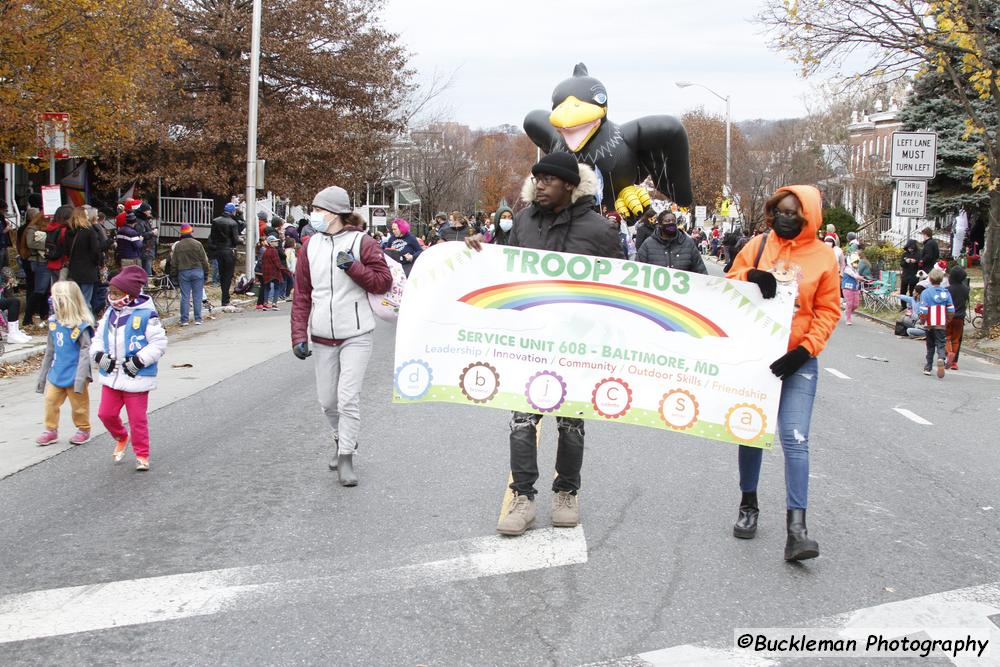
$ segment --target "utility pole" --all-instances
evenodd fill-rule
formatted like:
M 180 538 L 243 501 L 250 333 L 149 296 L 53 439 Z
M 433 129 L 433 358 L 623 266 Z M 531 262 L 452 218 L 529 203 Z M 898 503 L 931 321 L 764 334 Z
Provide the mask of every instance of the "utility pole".
M 248 119 L 248 136 L 247 171 L 244 214 L 246 223 L 245 242 L 246 249 L 245 266 L 245 274 L 249 277 L 253 275 L 258 228 L 256 222 L 256 191 L 258 96 L 262 0 L 253 0 L 252 39 L 250 65 L 250 75 Z
M 726 190 L 724 197 L 728 199 L 732 197 L 732 193 L 731 176 L 730 172 L 731 168 L 731 108 L 730 104 L 731 100 L 731 95 L 726 95 L 725 99 L 726 103 L 726 154 L 725 181 Z

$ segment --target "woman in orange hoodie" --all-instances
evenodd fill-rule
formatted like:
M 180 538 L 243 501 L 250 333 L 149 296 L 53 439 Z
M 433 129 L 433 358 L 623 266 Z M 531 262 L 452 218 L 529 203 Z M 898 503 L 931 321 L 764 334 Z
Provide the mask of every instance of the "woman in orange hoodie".
M 783 381 L 777 422 L 777 434 L 784 450 L 787 507 L 785 560 L 803 560 L 819 556 L 818 544 L 808 537 L 806 522 L 809 466 L 808 455 L 809 430 L 818 377 L 818 358 L 841 316 L 839 291 L 840 281 L 837 261 L 830 247 L 816 238 L 823 217 L 820 192 L 813 186 L 789 186 L 780 188 L 764 205 L 768 231 L 750 241 L 738 255 L 726 277 L 756 283 L 765 299 L 775 297 L 778 282 L 796 282 L 798 293 L 787 353 L 770 364 L 771 371 Z M 755 536 L 758 517 L 757 489 L 763 452 L 760 448 L 739 446 L 739 466 L 742 497 L 733 535 L 747 539 Z

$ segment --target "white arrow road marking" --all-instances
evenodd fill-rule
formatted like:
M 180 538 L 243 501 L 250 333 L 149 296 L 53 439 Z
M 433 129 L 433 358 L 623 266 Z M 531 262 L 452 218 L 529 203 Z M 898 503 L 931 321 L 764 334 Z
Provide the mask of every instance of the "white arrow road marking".
M 933 424 L 910 410 L 902 408 L 893 408 L 894 411 L 916 423 L 922 425 L 931 426 Z
M 333 597 L 363 595 L 585 563 L 589 559 L 582 525 L 572 529 L 549 528 L 530 531 L 518 538 L 494 536 L 455 541 L 433 547 L 434 552 L 445 557 L 398 567 L 349 573 L 350 590 L 344 590 L 343 567 L 328 563 L 290 564 L 232 568 L 37 591 L 0 597 L 0 643 L 12 642 L 116 627 L 215 614 L 250 607 L 272 606 L 307 596 Z
M 857 638 L 859 647 L 864 647 L 863 637 L 870 632 L 885 628 L 887 636 L 900 637 L 922 633 L 933 639 L 963 639 L 968 631 L 976 631 L 978 637 L 989 636 L 989 644 L 980 657 L 974 651 L 948 658 L 954 665 L 1000 665 L 1000 624 L 993 621 L 1000 612 L 1000 581 L 987 584 L 888 603 L 832 616 L 804 621 L 798 624 L 802 628 L 826 629 L 844 638 Z M 681 645 L 600 663 L 607 666 L 618 665 L 625 667 L 681 665 L 780 665 L 783 658 L 767 660 L 732 647 L 733 637 L 729 635 L 723 643 L 715 642 Z M 800 664 L 803 660 L 789 653 L 788 659 Z
M 846 380 L 850 380 L 851 378 L 845 374 L 836 369 L 827 367 L 826 370 L 833 375 L 838 378 Z

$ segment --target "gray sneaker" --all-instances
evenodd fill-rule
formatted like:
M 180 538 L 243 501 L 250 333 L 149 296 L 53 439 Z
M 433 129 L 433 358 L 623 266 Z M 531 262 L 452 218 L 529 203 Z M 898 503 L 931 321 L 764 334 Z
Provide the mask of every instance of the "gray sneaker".
M 559 491 L 554 496 L 552 508 L 551 522 L 554 527 L 565 527 L 569 528 L 576 527 L 579 522 L 579 502 L 577 496 L 565 491 Z
M 526 530 L 534 524 L 536 513 L 535 502 L 526 496 L 515 494 L 510 504 L 507 512 L 498 523 L 497 528 L 498 532 L 505 535 L 516 536 L 522 535 Z

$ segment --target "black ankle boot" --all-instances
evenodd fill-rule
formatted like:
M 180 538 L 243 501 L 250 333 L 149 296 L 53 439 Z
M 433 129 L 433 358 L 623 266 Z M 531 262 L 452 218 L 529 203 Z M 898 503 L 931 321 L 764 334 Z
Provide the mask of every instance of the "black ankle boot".
M 332 471 L 336 471 L 338 467 L 339 449 L 339 438 L 334 438 L 334 447 L 333 445 L 334 452 L 328 464 L 329 469 Z
M 786 561 L 795 561 L 816 558 L 819 554 L 818 543 L 808 537 L 806 522 L 806 509 L 789 509 L 786 516 L 787 532 L 788 533 L 784 557 Z
M 743 492 L 737 521 L 734 525 L 733 529 L 733 533 L 735 537 L 743 539 L 750 539 L 754 537 L 756 533 L 759 511 L 756 492 Z
M 358 478 L 353 469 L 353 453 L 347 454 L 338 454 L 337 461 L 337 470 L 339 477 L 340 485 L 347 487 L 352 487 L 358 485 Z

